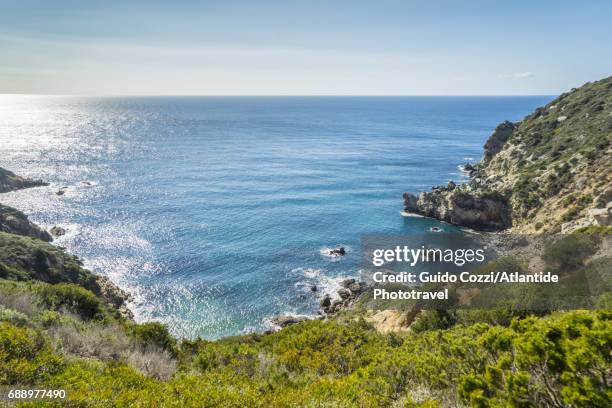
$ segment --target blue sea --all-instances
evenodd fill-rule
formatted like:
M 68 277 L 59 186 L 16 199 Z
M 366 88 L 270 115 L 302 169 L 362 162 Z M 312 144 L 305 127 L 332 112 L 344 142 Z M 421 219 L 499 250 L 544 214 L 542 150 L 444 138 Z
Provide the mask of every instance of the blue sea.
M 46 180 L 52 185 L 0 195 L 0 201 L 23 210 L 36 222 L 48 228 L 59 224 L 69 232 L 54 242 L 81 257 L 92 271 L 108 276 L 134 296 L 130 306 L 139 322 L 153 319 L 166 323 L 178 336 L 214 338 L 266 329 L 273 314 L 316 314 L 320 296 L 338 288 L 339 278 L 359 275 L 361 237 L 370 234 L 410 234 L 428 230 L 432 225 L 454 230 L 431 219 L 402 217 L 402 192 L 428 190 L 431 186 L 464 179 L 460 165 L 480 160 L 483 143 L 497 124 L 506 119 L 516 121 L 553 98 L 545 96 L 513 97 L 154 97 L 98 98 L 0 95 L 0 165 L 23 175 Z M 325 255 L 325 250 L 340 245 L 348 249 L 347 256 L 335 260 Z

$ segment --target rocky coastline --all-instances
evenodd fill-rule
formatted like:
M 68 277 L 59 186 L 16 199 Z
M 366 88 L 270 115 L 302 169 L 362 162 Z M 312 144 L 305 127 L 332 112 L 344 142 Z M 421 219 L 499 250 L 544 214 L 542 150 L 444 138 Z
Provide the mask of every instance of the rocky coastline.
M 37 248 L 37 241 L 49 244 L 53 240 L 53 236 L 61 236 L 66 231 L 59 227 L 53 227 L 49 232 L 29 220 L 24 213 L 14 208 L 0 204 L 0 232 L 6 234 L 3 239 L 8 240 L 14 237 L 27 237 L 33 239 L 32 249 L 27 247 L 31 242 L 21 243 L 22 252 L 20 259 L 5 259 L 6 263 L 18 262 L 20 266 L 33 270 L 32 277 L 50 283 L 60 282 L 59 278 L 39 271 L 42 265 L 42 270 L 59 270 L 63 271 L 77 269 L 79 274 L 87 275 L 82 285 L 102 298 L 110 306 L 118 310 L 121 315 L 132 320 L 133 315 L 126 305 L 132 297 L 106 277 L 94 274 L 87 270 L 82 268 L 82 262 L 76 257 L 65 252 L 63 248 L 55 247 L 54 255 L 49 255 L 44 251 Z M 0 194 L 32 187 L 50 186 L 47 182 L 25 178 L 0 167 Z M 1 258 L 0 266 L 4 265 Z
M 611 226 L 612 219 L 612 76 L 567 92 L 516 123 L 506 121 L 498 125 L 485 143 L 482 160 L 477 165 L 467 164 L 463 167 L 470 177 L 468 182 L 457 185 L 451 181 L 445 186 L 434 187 L 432 191 L 416 194 L 408 192 L 403 195 L 405 213 L 435 218 L 456 225 L 482 231 L 508 231 L 514 233 L 569 233 L 581 228 Z

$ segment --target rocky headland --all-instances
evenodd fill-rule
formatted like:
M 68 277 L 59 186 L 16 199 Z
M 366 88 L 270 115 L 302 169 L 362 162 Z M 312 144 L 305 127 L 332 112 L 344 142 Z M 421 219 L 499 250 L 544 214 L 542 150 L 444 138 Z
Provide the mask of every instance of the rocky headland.
M 539 108 L 518 123 L 504 122 L 497 126 L 485 144 L 481 163 L 464 166 L 470 177 L 469 182 L 457 185 L 451 181 L 447 186 L 434 187 L 431 191 L 418 194 L 404 193 L 404 207 L 406 212 L 435 218 L 456 225 L 484 231 L 509 231 L 514 233 L 557 232 L 568 232 L 591 226 L 610 226 L 612 218 L 612 76 L 589 84 L 563 94 L 545 106 Z
M 79 285 L 91 291 L 102 299 L 111 307 L 117 310 L 123 316 L 131 318 L 132 314 L 127 307 L 127 302 L 130 298 L 129 294 L 118 287 L 107 278 L 103 276 L 96 275 L 84 268 L 80 259 L 65 252 L 63 248 L 51 245 L 52 235 L 28 219 L 24 213 L 14 208 L 0 204 L 0 278 L 19 281 L 40 281 L 53 284 L 62 283 L 71 283 Z M 16 175 L 10 171 L 0 168 L 0 193 L 8 192 L 32 187 L 49 186 L 45 182 L 28 179 Z M 50 230 L 56 236 L 61 236 L 64 231 L 61 227 L 55 227 Z
M 0 193 L 4 193 L 21 189 L 44 186 L 48 186 L 48 184 L 40 180 L 35 180 L 28 178 L 19 176 L 12 172 L 8 170 L 4 169 L 0 167 Z

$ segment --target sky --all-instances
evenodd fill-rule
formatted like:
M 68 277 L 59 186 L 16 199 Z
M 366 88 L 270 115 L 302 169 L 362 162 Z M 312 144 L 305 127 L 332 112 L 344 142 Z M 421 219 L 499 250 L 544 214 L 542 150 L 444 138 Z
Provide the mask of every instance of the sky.
M 557 94 L 587 82 L 612 75 L 612 1 L 536 1 L 511 0 L 505 1 L 384 1 L 337 0 L 283 1 L 254 0 L 248 1 L 128 1 L 0 0 L 0 93 L 104 95 L 500 95 Z

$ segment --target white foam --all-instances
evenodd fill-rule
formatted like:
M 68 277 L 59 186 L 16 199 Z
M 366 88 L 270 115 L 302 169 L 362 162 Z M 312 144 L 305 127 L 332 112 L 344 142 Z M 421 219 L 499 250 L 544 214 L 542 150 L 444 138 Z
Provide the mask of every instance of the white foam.
M 419 214 L 413 213 L 403 211 L 399 213 L 404 217 L 411 217 L 422 218 L 425 217 Z
M 296 268 L 291 271 L 293 273 L 300 274 L 308 280 L 300 283 L 304 285 L 315 284 L 317 287 L 317 293 L 319 294 L 319 298 L 323 298 L 325 295 L 329 295 L 332 299 L 332 300 L 339 299 L 338 290 L 342 288 L 341 282 L 349 278 L 356 278 L 353 276 L 342 275 L 344 276 L 331 277 L 326 275 L 322 269 L 306 268 Z

